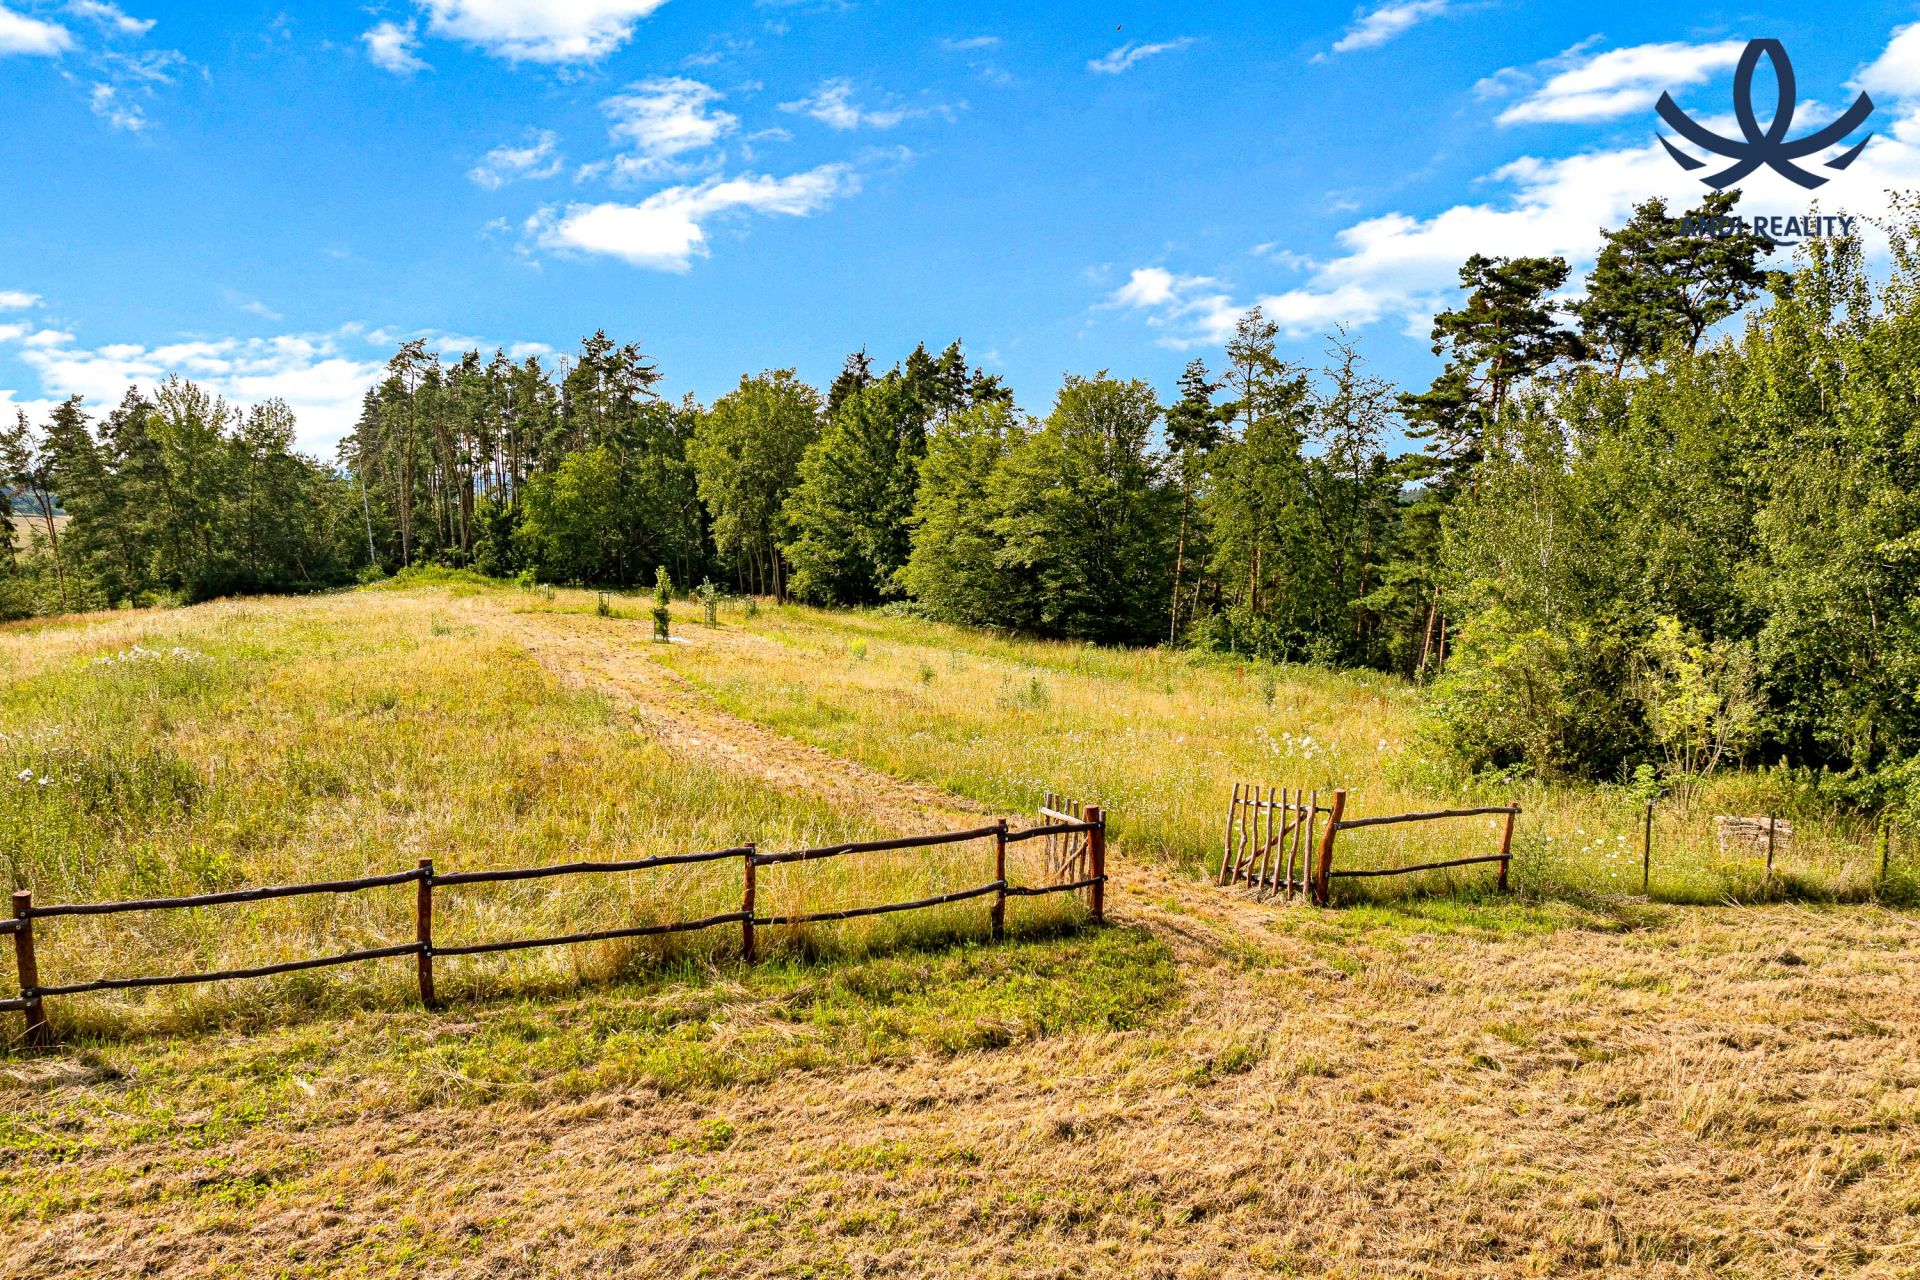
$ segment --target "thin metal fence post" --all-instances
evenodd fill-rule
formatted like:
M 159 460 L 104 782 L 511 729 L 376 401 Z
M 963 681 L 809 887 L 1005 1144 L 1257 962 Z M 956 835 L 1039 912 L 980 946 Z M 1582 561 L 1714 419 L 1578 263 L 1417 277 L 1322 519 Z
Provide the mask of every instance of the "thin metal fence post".
M 1654 801 L 1649 800 L 1646 805 L 1643 834 L 1643 894 L 1650 894 L 1651 833 L 1654 813 Z

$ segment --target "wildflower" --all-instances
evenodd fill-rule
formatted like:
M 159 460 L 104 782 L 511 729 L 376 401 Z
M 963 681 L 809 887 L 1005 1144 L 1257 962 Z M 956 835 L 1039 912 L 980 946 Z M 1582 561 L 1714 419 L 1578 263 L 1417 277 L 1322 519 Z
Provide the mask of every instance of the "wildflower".
M 20 771 L 17 776 L 19 780 L 25 782 L 32 781 L 34 776 L 31 769 L 27 768 Z

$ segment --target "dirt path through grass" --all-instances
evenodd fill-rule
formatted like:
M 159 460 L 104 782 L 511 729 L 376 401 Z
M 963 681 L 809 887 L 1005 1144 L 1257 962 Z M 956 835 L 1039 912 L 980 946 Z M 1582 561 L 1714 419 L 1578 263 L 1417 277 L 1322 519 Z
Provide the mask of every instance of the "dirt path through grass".
M 684 679 L 652 659 L 653 642 L 640 623 L 556 611 L 504 609 L 492 601 L 478 598 L 468 602 L 473 610 L 491 615 L 554 677 L 571 687 L 586 688 L 610 697 L 644 724 L 669 749 L 698 760 L 719 763 L 785 791 L 818 797 L 841 811 L 867 814 L 897 825 L 900 835 L 978 824 L 986 809 L 952 793 L 896 779 L 716 709 Z M 691 643 L 743 645 L 771 643 L 741 632 L 701 631 Z

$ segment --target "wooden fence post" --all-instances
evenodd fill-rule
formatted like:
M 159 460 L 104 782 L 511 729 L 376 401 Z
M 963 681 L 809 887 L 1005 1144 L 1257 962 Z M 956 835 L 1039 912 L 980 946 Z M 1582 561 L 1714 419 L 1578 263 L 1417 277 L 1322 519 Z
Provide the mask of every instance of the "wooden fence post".
M 995 856 L 994 879 L 1000 885 L 991 907 L 990 924 L 990 936 L 995 942 L 1005 938 L 1006 882 L 1006 857 L 1008 825 L 1004 818 L 997 823 L 995 838 Z
M 432 919 L 433 911 L 432 882 L 434 863 L 430 857 L 418 858 L 417 866 L 421 876 L 416 883 L 416 939 L 421 948 L 416 957 L 418 984 L 423 1007 L 431 1011 L 437 1007 L 434 981 L 432 943 Z
M 745 963 L 752 964 L 756 961 L 756 950 L 754 920 L 756 889 L 756 842 L 749 842 L 744 846 L 743 869 L 743 892 L 741 909 L 744 915 L 742 922 L 742 955 Z
M 1769 884 L 1773 876 L 1775 852 L 1775 838 L 1776 818 L 1769 813 L 1768 821 L 1765 878 Z
M 1510 848 L 1517 812 L 1516 808 L 1510 808 L 1506 816 L 1500 849 L 1500 859 L 1496 884 L 1497 892 L 1508 892 L 1509 882 Z
M 1105 872 L 1105 836 L 1104 811 L 1100 805 L 1088 805 L 1084 812 L 1084 820 L 1094 825 L 1088 833 L 1089 875 L 1094 881 L 1091 887 L 1091 909 L 1095 922 L 1104 922 Z
M 24 1008 L 25 1028 L 25 1044 L 36 1047 L 45 1043 L 47 1036 L 47 1025 L 43 1002 L 36 996 L 27 995 L 39 985 L 31 920 L 31 890 L 17 890 L 12 895 L 13 916 L 17 923 L 14 935 L 14 946 L 21 993 L 32 1001 Z
M 1234 786 L 1223 845 L 1222 866 L 1216 882 L 1223 887 L 1229 883 L 1233 858 L 1233 838 L 1236 820 L 1240 811 L 1242 783 L 1235 782 Z
M 1322 834 L 1313 890 L 1313 899 L 1316 905 L 1327 906 L 1330 899 L 1330 883 L 1335 839 L 1343 816 L 1347 792 L 1343 789 L 1336 789 L 1333 794 L 1327 827 Z

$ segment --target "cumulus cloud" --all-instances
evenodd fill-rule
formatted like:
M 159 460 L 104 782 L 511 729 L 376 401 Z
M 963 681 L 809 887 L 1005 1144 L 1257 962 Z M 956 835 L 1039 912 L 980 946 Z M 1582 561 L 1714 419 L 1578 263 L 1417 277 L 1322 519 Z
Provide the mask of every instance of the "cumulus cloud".
M 0 4 L 0 55 L 55 56 L 74 47 L 72 35 L 65 27 L 18 13 Z
M 1615 49 L 1589 55 L 1579 46 L 1555 60 L 1562 68 L 1498 117 L 1500 124 L 1589 122 L 1611 119 L 1651 109 L 1663 92 L 1699 83 L 1737 64 L 1746 42 L 1732 40 L 1700 44 L 1665 42 Z M 1525 82 L 1531 78 L 1510 68 L 1481 83 L 1483 94 L 1502 83 L 1510 85 Z
M 707 84 L 678 76 L 645 80 L 600 104 L 611 121 L 609 137 L 626 150 L 610 164 L 616 179 L 637 180 L 676 172 L 676 165 L 688 154 L 711 147 L 738 129 L 737 117 L 712 106 L 724 96 Z
M 364 393 L 384 375 L 384 355 L 369 349 L 355 330 L 246 339 L 212 338 L 149 346 L 141 343 L 114 343 L 92 348 L 80 345 L 73 334 L 47 330 L 25 336 L 0 330 L 0 342 L 12 346 L 17 360 L 37 375 L 39 396 L 0 387 L 0 405 L 23 408 L 37 418 L 53 403 L 79 393 L 95 413 L 117 404 L 129 386 L 152 387 L 173 373 L 192 380 L 235 403 L 252 404 L 276 398 L 286 401 L 297 416 L 299 448 L 325 458 L 356 422 Z
M 637 23 L 661 7 L 665 0 L 417 0 L 428 16 L 430 34 L 469 43 L 509 60 L 556 64 L 598 61 L 631 40 Z
M 417 55 L 419 41 L 416 24 L 410 22 L 404 25 L 391 21 L 383 21 L 362 34 L 361 39 L 366 46 L 368 59 L 375 65 L 394 74 L 406 76 L 430 69 L 429 64 Z
M 1145 59 L 1185 48 L 1193 43 L 1192 38 L 1183 36 L 1169 41 L 1154 43 L 1127 43 L 1098 58 L 1089 61 L 1086 65 L 1088 71 L 1099 74 L 1121 74 L 1131 69 Z
M 550 130 L 532 131 L 524 144 L 504 144 L 489 151 L 468 174 L 470 180 L 483 187 L 496 190 L 515 180 L 543 180 L 556 176 L 564 166 L 564 160 L 558 153 L 559 136 Z
M 943 104 L 919 108 L 891 107 L 871 109 L 862 107 L 854 101 L 855 87 L 848 78 L 835 78 L 821 83 L 813 93 L 801 99 L 780 104 L 781 111 L 804 114 L 837 130 L 850 131 L 862 128 L 889 129 L 911 119 L 937 114 L 952 119 L 954 108 Z
M 16 290 L 0 290 L 0 310 L 20 310 L 32 308 L 38 305 L 41 300 L 40 295 Z
M 1658 195 L 1675 210 L 1698 206 L 1708 190 L 1674 163 L 1654 137 L 1643 143 L 1558 157 L 1522 156 L 1487 175 L 1488 197 L 1422 216 L 1395 211 L 1357 221 L 1336 234 L 1336 253 L 1314 260 L 1300 286 L 1263 294 L 1238 292 L 1218 279 L 1152 267 L 1136 270 L 1104 305 L 1139 311 L 1172 348 L 1216 344 L 1230 332 L 1234 318 L 1256 303 L 1291 336 L 1311 336 L 1337 324 L 1359 327 L 1387 320 L 1423 337 L 1435 311 L 1457 300 L 1459 265 L 1474 252 L 1565 257 L 1581 274 L 1590 267 L 1601 242 L 1601 228 L 1622 226 L 1636 204 Z M 1849 169 L 1814 196 L 1764 168 L 1743 184 L 1742 212 L 1804 215 L 1816 198 L 1823 213 L 1854 215 L 1873 244 L 1870 220 L 1890 213 L 1889 192 L 1920 186 L 1920 102 L 1889 121 Z
M 635 205 L 612 202 L 568 205 L 564 210 L 544 209 L 530 219 L 526 229 L 533 244 L 553 251 L 613 257 L 643 268 L 680 272 L 709 253 L 707 224 L 729 215 L 810 216 L 858 189 L 858 176 L 845 164 L 826 164 L 807 171 L 782 177 L 750 174 L 663 189 Z
M 1391 0 L 1359 14 L 1343 35 L 1332 47 L 1333 53 L 1343 53 L 1376 47 L 1385 44 L 1424 22 L 1447 13 L 1453 7 L 1451 0 Z
M 1905 100 L 1920 97 L 1920 21 L 1896 29 L 1886 48 L 1876 60 L 1859 71 L 1850 87 L 1865 91 L 1881 99 Z

